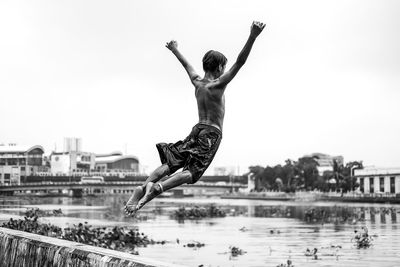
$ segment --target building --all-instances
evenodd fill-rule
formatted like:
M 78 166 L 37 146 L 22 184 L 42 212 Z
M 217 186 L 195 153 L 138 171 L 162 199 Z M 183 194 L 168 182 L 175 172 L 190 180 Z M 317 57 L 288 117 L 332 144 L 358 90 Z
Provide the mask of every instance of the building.
M 95 170 L 95 154 L 90 152 L 86 152 L 82 151 L 82 142 L 81 138 L 69 137 L 64 138 L 64 146 L 63 152 L 54 152 L 50 155 L 50 159 L 51 173 L 54 175 L 85 175 Z
M 64 138 L 64 151 L 67 152 L 81 152 L 82 150 L 82 142 L 81 138 L 77 138 L 73 137 L 74 138 L 69 137 L 68 138 Z
M 237 167 L 233 166 L 216 166 L 218 167 L 214 167 L 214 170 L 213 175 L 219 176 L 234 175 L 237 170 L 238 172 Z M 208 171 L 207 173 L 209 173 Z
M 70 175 L 82 173 L 87 173 L 95 169 L 95 153 L 76 151 L 66 151 L 64 152 L 52 152 L 50 156 L 50 160 L 51 172 L 54 175 Z
M 124 155 L 120 152 L 114 152 L 109 154 L 100 154 L 96 155 L 95 164 L 95 168 L 96 172 L 132 172 L 139 173 L 139 160 L 135 156 L 129 155 Z
M 310 157 L 314 158 L 317 162 L 318 164 L 317 168 L 320 175 L 322 175 L 326 171 L 333 171 L 334 162 L 335 160 L 338 165 L 339 166 L 344 164 L 344 160 L 343 156 L 332 156 L 327 154 L 319 153 L 313 153 L 309 155 L 305 155 L 304 157 Z
M 379 193 L 384 194 L 400 194 L 400 168 L 385 168 L 367 167 L 363 169 L 359 169 L 355 170 L 354 176 L 356 177 L 359 184 L 360 185 L 359 190 L 362 193 L 375 194 Z
M 43 162 L 43 157 L 44 151 L 43 147 L 38 145 L 34 146 L 21 146 L 14 144 L 7 144 L 9 145 L 0 144 L 0 184 L 19 184 L 21 181 L 21 177 L 25 177 L 34 174 L 39 171 L 43 171 L 44 166 L 42 166 Z

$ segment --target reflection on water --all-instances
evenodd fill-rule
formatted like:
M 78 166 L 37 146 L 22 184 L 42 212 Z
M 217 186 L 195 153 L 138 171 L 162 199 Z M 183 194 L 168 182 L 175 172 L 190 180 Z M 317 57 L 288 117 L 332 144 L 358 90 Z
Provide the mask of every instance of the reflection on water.
M 22 215 L 27 207 L 39 207 L 43 209 L 62 209 L 65 217 L 48 217 L 43 219 L 61 226 L 86 221 L 93 225 L 117 225 L 138 228 L 152 239 L 169 241 L 164 245 L 157 245 L 139 248 L 139 254 L 148 257 L 163 261 L 193 266 L 275 266 L 289 259 L 297 266 L 396 266 L 400 259 L 400 235 L 398 231 L 399 222 L 397 216 L 400 211 L 400 206 L 396 205 L 316 202 L 291 202 L 244 200 L 200 199 L 158 199 L 147 205 L 136 219 L 126 218 L 123 214 L 122 209 L 126 196 L 78 198 L 67 198 L 0 198 L 0 220 L 6 220 L 11 216 Z M 211 218 L 199 220 L 186 220 L 182 223 L 172 218 L 171 214 L 181 206 L 199 205 L 203 206 L 213 203 L 226 212 L 227 216 L 222 218 Z M 367 226 L 370 233 L 377 235 L 371 248 L 357 250 L 351 242 L 354 230 Z M 228 252 L 231 245 L 247 252 L 235 258 Z M 318 257 L 306 256 L 306 249 L 313 251 L 315 247 L 318 251 Z M 198 242 L 205 243 L 202 247 L 189 247 L 185 244 Z

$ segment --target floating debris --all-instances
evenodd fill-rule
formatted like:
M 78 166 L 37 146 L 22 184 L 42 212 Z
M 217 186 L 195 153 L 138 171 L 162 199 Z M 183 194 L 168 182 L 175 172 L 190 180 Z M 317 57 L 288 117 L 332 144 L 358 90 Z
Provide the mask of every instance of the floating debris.
M 281 233 L 280 230 L 276 230 L 272 229 L 268 232 L 270 232 L 270 234 L 276 234 L 274 233 L 279 234 Z
M 165 244 L 165 241 L 155 241 L 147 237 L 144 233 L 140 233 L 138 229 L 129 229 L 122 227 L 114 227 L 110 229 L 105 227 L 101 228 L 97 228 L 93 227 L 86 222 L 75 225 L 63 229 L 57 226 L 50 224 L 38 223 L 39 214 L 46 214 L 37 209 L 33 209 L 27 211 L 23 220 L 20 219 L 16 220 L 10 218 L 9 222 L 3 223 L 2 227 L 28 232 L 41 235 L 53 237 L 95 246 L 127 252 L 134 254 L 139 254 L 134 249 L 139 246 L 146 246 L 150 244 Z M 59 214 L 58 210 L 55 214 Z
M 319 249 L 315 248 L 312 250 L 311 250 L 308 248 L 307 247 L 305 254 L 305 256 L 310 257 L 312 257 L 312 259 L 317 260 L 318 260 L 318 256 L 317 254 L 318 250 Z
M 214 205 L 209 205 L 211 206 L 203 207 L 196 206 L 189 208 L 181 207 L 177 210 L 174 212 L 173 217 L 178 220 L 193 219 L 198 219 L 214 217 L 225 217 L 226 213 L 222 210 L 218 208 Z
M 39 217 L 52 216 L 59 216 L 63 215 L 61 208 L 59 209 L 55 209 L 51 211 L 49 210 L 42 210 L 38 208 L 33 208 L 26 210 L 25 213 L 24 213 L 26 217 L 31 217 L 33 218 L 35 216 Z
M 184 244 L 184 247 L 196 248 L 199 248 L 205 246 L 205 244 L 197 241 L 193 241 L 189 243 L 188 242 L 185 246 Z
M 352 239 L 352 243 L 353 241 L 358 249 L 363 248 L 367 248 L 371 246 L 372 245 L 373 237 L 368 234 L 368 230 L 365 226 L 361 228 L 361 231 L 355 230 L 354 232 L 355 236 Z
M 234 246 L 230 246 L 229 249 L 230 254 L 232 257 L 236 257 L 240 255 L 242 255 L 246 253 L 247 253 L 247 252 L 239 248 Z
M 165 241 L 155 241 L 147 237 L 144 233 L 140 233 L 137 229 L 126 229 L 122 227 L 113 227 L 111 230 L 105 227 L 101 228 L 95 228 L 89 225 L 85 222 L 84 224 L 80 223 L 77 225 L 73 225 L 73 227 L 65 228 L 62 238 L 68 240 L 86 244 L 96 246 L 112 249 L 124 251 L 134 250 L 138 246 L 146 246 L 150 244 L 165 244 Z
M 293 265 L 291 260 L 288 259 L 286 263 L 287 264 L 280 263 L 282 264 L 280 264 L 275 267 L 294 267 L 294 265 Z

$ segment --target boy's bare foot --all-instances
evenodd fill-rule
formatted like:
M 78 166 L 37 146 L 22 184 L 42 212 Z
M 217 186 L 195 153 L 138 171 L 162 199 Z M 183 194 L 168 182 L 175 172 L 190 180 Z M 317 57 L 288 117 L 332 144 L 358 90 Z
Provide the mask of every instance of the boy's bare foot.
M 136 210 L 138 210 L 142 208 L 143 206 L 154 198 L 162 193 L 163 191 L 162 187 L 160 183 L 155 184 L 151 182 L 149 182 L 146 187 L 146 192 L 144 196 L 140 200 L 137 205 Z
M 135 188 L 133 193 L 132 195 L 126 204 L 124 208 L 126 215 L 130 216 L 134 216 L 137 211 L 137 209 L 136 208 L 139 201 L 144 195 L 145 194 L 144 190 L 142 186 L 139 186 Z

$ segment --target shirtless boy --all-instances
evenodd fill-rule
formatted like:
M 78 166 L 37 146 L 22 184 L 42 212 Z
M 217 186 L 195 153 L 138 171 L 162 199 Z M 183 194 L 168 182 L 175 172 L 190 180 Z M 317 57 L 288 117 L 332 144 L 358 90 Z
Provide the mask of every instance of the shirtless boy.
M 166 46 L 177 58 L 183 66 L 188 74 L 191 81 L 195 88 L 195 95 L 197 102 L 199 118 L 199 122 L 193 127 L 191 133 L 183 141 L 179 141 L 175 143 L 160 143 L 156 145 L 158 150 L 162 165 L 153 171 L 142 186 L 136 187 L 133 194 L 124 208 L 127 215 L 133 215 L 147 203 L 154 198 L 163 192 L 186 183 L 192 184 L 197 182 L 201 177 L 212 161 L 222 139 L 222 131 L 225 108 L 224 92 L 229 82 L 233 79 L 240 69 L 245 63 L 256 39 L 266 25 L 260 22 L 253 22 L 251 26 L 250 34 L 246 43 L 232 67 L 224 74 L 227 58 L 219 52 L 211 50 L 206 53 L 203 58 L 203 67 L 205 74 L 203 78 L 198 75 L 193 68 L 180 52 L 179 53 L 177 42 L 173 40 L 167 43 Z M 184 168 L 181 172 L 174 174 L 179 168 Z

